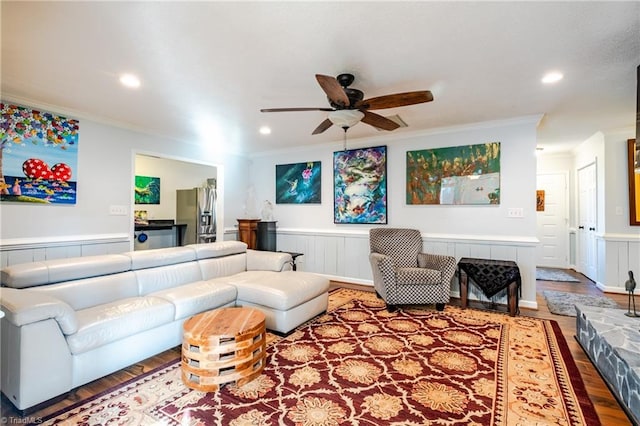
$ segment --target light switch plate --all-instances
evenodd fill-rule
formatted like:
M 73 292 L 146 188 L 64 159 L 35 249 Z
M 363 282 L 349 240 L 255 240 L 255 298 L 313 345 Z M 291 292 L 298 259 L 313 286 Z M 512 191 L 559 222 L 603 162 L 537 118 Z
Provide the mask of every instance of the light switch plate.
M 112 215 L 120 215 L 125 216 L 128 214 L 127 207 L 122 205 L 110 205 L 109 210 L 109 214 Z
M 523 218 L 524 216 L 524 212 L 523 208 L 509 208 L 507 211 L 507 217 L 512 218 Z

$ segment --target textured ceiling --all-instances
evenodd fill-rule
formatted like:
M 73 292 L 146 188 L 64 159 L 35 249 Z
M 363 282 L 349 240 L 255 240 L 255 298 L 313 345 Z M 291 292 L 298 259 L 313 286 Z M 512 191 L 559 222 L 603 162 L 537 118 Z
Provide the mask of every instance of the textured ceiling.
M 640 63 L 640 2 L 203 2 L 1 2 L 2 23 L 2 97 L 6 99 L 186 140 L 193 143 L 221 144 L 236 151 L 256 152 L 342 140 L 342 130 L 334 126 L 321 135 L 311 136 L 313 130 L 326 116 L 326 112 L 259 113 L 261 108 L 290 107 L 327 107 L 327 99 L 314 78 L 315 73 L 334 75 L 349 71 L 357 76 L 353 85 L 369 97 L 414 90 L 432 90 L 435 100 L 430 103 L 379 111 L 384 115 L 399 114 L 408 126 L 392 133 L 409 133 L 444 127 L 542 114 L 538 143 L 551 151 L 568 149 L 598 131 L 611 131 L 635 125 L 636 91 L 636 68 Z M 121 72 L 135 72 L 143 82 L 138 90 L 124 89 L 117 81 Z M 380 132 L 362 122 L 348 131 L 349 138 L 380 136 Z M 557 69 L 566 77 L 553 87 L 539 83 L 544 72 Z M 257 130 L 267 124 L 273 133 L 263 137 Z

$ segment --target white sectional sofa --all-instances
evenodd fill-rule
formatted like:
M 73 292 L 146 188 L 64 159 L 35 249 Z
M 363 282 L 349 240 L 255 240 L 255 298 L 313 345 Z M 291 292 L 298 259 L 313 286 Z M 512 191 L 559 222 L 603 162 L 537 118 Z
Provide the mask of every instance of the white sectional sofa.
M 141 360 L 181 344 L 183 321 L 197 313 L 225 306 L 254 306 L 265 312 L 267 329 L 284 334 L 327 309 L 329 280 L 317 274 L 291 271 L 291 258 L 289 254 L 248 250 L 246 244 L 234 240 L 207 244 L 20 264 L 3 269 L 1 275 L 0 308 L 6 315 L 1 320 L 1 391 L 18 409 L 25 410 Z

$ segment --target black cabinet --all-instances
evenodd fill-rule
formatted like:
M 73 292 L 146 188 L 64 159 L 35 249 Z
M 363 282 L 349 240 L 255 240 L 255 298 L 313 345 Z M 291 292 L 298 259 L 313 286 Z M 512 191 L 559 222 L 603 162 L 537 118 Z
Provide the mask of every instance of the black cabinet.
M 257 223 L 257 250 L 270 251 L 276 251 L 276 240 L 277 236 L 276 231 L 276 221 L 261 221 Z

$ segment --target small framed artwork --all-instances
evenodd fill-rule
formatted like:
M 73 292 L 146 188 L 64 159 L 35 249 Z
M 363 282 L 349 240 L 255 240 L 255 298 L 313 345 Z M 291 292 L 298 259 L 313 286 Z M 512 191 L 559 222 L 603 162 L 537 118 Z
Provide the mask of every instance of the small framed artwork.
M 544 211 L 545 209 L 545 190 L 537 190 L 536 193 L 536 211 Z
M 135 204 L 160 204 L 160 177 L 135 176 Z
M 310 162 L 276 165 L 276 204 L 321 204 L 321 161 Z
M 386 146 L 375 147 L 340 151 L 334 152 L 333 159 L 334 187 L 334 224 L 387 224 L 387 169 Z
M 148 217 L 147 210 L 134 210 L 134 221 L 135 225 L 148 225 Z

